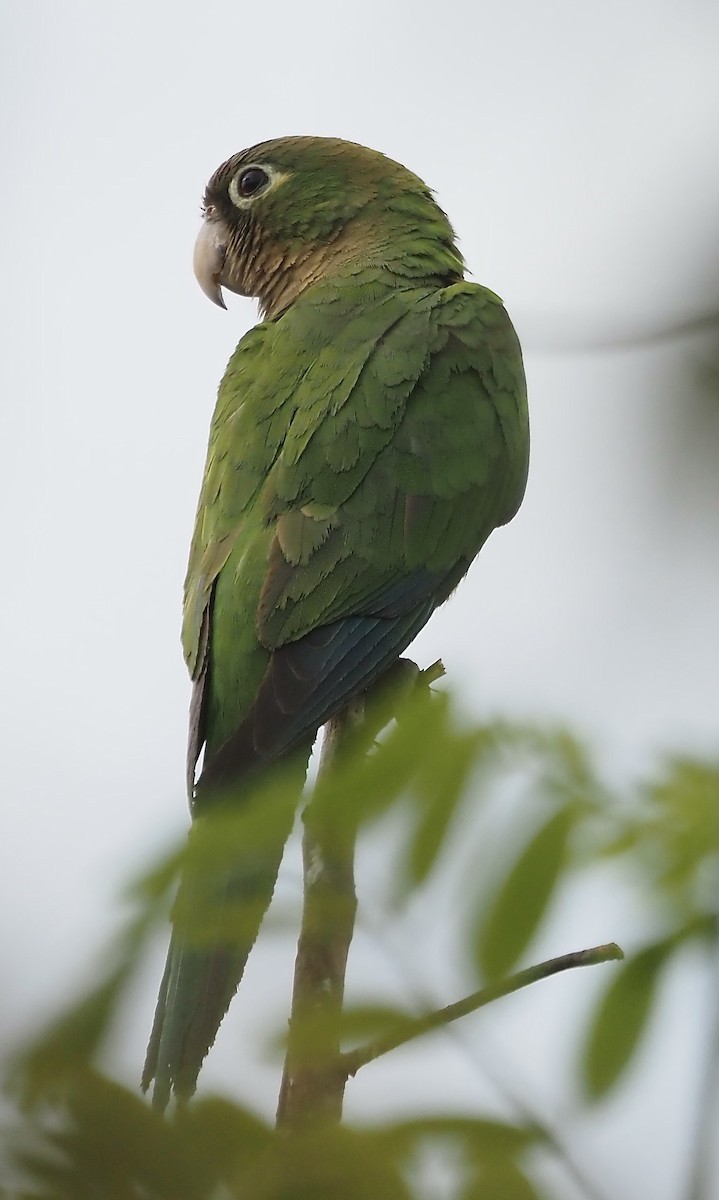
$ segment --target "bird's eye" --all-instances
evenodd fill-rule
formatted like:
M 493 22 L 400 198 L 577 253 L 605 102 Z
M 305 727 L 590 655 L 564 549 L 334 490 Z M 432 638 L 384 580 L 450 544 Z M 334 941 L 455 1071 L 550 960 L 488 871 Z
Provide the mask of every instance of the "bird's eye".
M 231 202 L 240 210 L 248 210 L 257 196 L 275 185 L 282 176 L 272 165 L 256 162 L 241 167 L 231 178 L 227 187 L 227 193 Z
M 240 196 L 244 198 L 248 198 L 256 194 L 270 180 L 267 174 L 261 167 L 249 167 L 240 173 L 237 179 L 237 190 Z

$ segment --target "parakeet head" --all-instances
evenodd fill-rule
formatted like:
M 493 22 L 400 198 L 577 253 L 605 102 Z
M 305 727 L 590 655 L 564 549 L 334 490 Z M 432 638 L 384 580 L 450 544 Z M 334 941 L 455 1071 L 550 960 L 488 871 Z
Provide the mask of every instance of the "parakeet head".
M 195 246 L 194 270 L 202 291 L 223 308 L 222 288 L 259 299 L 264 315 L 275 317 L 314 282 L 334 274 L 376 266 L 396 276 L 398 286 L 412 286 L 425 279 L 439 279 L 443 285 L 462 277 L 463 264 L 451 226 L 424 183 L 406 168 L 376 151 L 335 138 L 291 137 L 261 143 L 233 156 L 219 167 L 207 185 L 203 205 L 204 222 Z

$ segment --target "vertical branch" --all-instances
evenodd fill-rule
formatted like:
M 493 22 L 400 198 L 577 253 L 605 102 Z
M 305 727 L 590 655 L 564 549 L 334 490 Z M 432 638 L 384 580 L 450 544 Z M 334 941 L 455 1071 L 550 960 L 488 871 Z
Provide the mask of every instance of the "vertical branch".
M 340 1060 L 339 1024 L 342 1011 L 346 963 L 353 932 L 357 905 L 354 884 L 354 855 L 356 829 L 350 813 L 333 811 L 322 801 L 320 784 L 334 766 L 344 738 L 361 724 L 364 711 L 363 699 L 356 699 L 326 726 L 318 777 L 318 791 L 304 813 L 303 859 L 304 905 L 295 968 L 288 1044 L 277 1111 L 277 1127 L 290 1128 L 316 1118 L 340 1121 L 347 1074 Z
M 719 1112 L 719 1002 L 715 1004 L 706 1053 L 704 1080 L 700 1090 L 687 1193 L 688 1200 L 709 1200 L 716 1194 L 712 1177 L 716 1161 L 716 1125 Z M 719 944 L 717 944 L 715 954 L 715 969 L 710 984 L 712 998 L 719 996 Z

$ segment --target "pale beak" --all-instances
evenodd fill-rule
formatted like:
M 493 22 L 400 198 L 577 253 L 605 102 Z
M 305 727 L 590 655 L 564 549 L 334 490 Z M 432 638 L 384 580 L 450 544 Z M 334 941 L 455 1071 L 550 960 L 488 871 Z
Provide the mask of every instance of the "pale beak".
M 216 221 L 205 219 L 197 237 L 193 254 L 193 267 L 195 276 L 203 292 L 209 299 L 222 308 L 226 308 L 221 289 L 221 278 L 224 267 L 227 248 L 227 240 L 221 224 Z

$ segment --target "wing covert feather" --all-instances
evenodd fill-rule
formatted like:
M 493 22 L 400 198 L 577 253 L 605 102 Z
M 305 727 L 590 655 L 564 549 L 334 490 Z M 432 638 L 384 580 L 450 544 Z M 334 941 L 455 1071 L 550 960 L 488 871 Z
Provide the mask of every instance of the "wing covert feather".
M 301 637 L 317 625 L 351 615 L 369 615 L 382 609 L 384 592 L 408 579 L 408 604 L 416 603 L 416 571 L 425 571 L 428 594 L 463 560 L 465 569 L 494 527 L 511 519 L 523 495 L 527 465 L 527 429 L 523 366 L 515 333 L 498 297 L 477 285 L 460 284 L 425 298 L 389 329 L 371 350 L 341 411 L 317 426 L 298 453 L 282 457 L 274 496 L 266 496 L 277 527 L 258 608 L 258 633 L 271 650 Z M 381 410 L 381 426 L 368 415 Z

